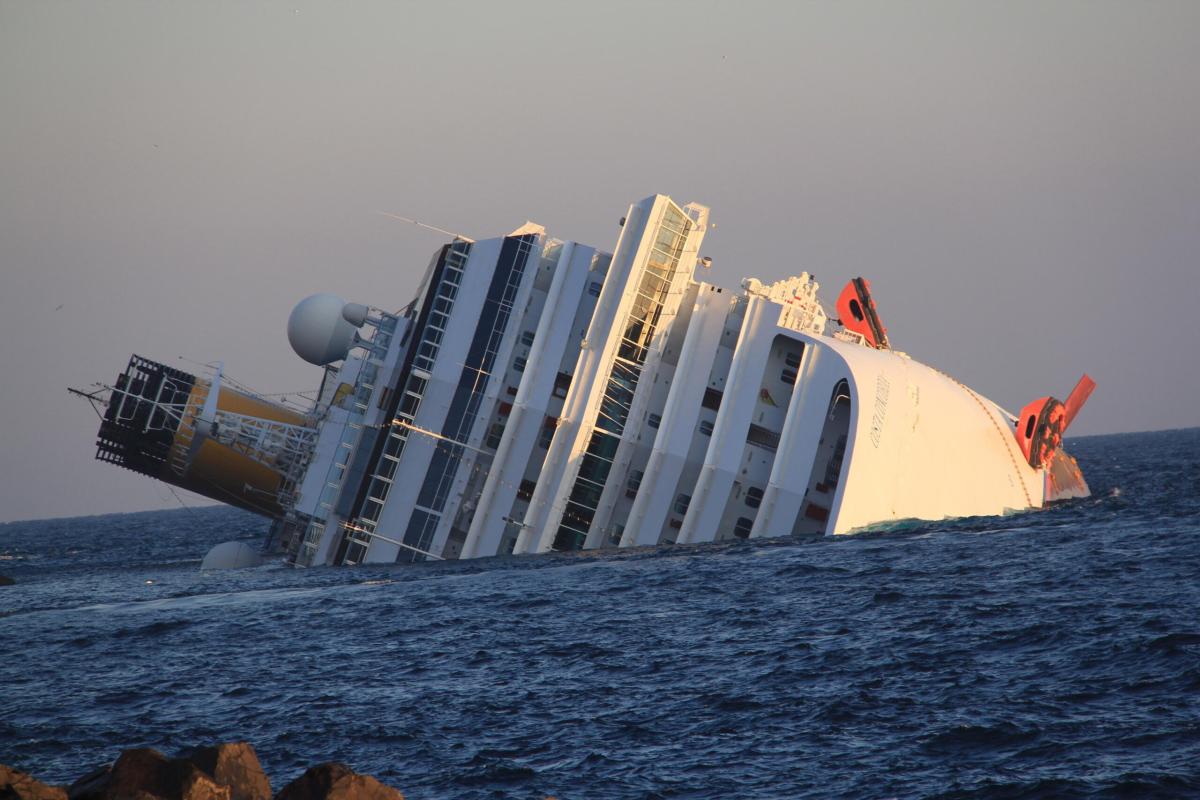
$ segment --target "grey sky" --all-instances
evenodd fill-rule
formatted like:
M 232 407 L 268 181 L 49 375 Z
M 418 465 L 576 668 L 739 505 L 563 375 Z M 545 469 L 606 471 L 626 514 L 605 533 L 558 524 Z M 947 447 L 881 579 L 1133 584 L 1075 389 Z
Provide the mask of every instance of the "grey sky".
M 532 218 L 557 235 L 612 249 L 626 204 L 655 191 L 711 205 L 716 226 L 706 243 L 714 280 L 733 287 L 744 274 L 770 280 L 807 269 L 819 278 L 828 304 L 847 278 L 868 276 L 894 344 L 1014 410 L 1043 393 L 1063 396 L 1086 369 L 1100 385 L 1072 432 L 1083 434 L 1199 425 L 1200 361 L 1195 351 L 1200 278 L 1200 3 L 1078 3 L 530 3 L 23 3 L 0 0 L 0 520 L 174 506 L 166 486 L 93 460 L 96 418 L 64 388 L 114 378 L 132 351 L 195 371 L 188 361 L 225 360 L 227 373 L 264 392 L 311 389 L 320 372 L 292 355 L 285 338 L 286 315 L 297 299 L 319 289 L 390 308 L 406 303 L 440 236 L 376 214 L 387 210 L 476 236 L 499 235 Z

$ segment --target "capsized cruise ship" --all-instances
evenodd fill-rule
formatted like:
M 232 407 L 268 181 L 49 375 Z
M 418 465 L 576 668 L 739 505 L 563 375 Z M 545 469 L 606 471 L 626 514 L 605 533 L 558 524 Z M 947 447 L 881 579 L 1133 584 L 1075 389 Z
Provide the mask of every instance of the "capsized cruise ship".
M 1063 433 L 1095 386 L 1085 374 L 1065 402 L 1043 396 L 1014 416 L 955 379 L 892 348 L 866 279 L 851 280 L 828 312 L 809 273 L 768 284 L 749 277 L 735 290 L 711 284 L 700 248 L 710 227 L 708 207 L 655 194 L 628 207 L 613 252 L 554 238 L 532 222 L 496 239 L 452 238 L 433 255 L 416 298 L 398 313 L 320 293 L 300 301 L 286 324 L 294 352 L 323 371 L 314 403 L 297 409 L 254 394 L 215 371 L 200 377 L 135 355 L 114 384 L 85 393 L 101 413 L 97 458 L 272 518 L 270 546 L 297 566 L 403 562 L 795 535 L 843 534 L 894 521 L 1003 514 L 1089 494 L 1079 467 L 1061 447 Z

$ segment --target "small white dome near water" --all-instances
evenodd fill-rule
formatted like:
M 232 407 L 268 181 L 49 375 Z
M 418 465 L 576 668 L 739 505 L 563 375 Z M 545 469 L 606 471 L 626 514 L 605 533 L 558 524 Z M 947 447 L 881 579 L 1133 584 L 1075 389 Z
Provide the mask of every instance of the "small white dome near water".
M 264 562 L 258 550 L 242 541 L 227 541 L 219 544 L 210 549 L 203 559 L 200 569 L 205 570 L 240 569 L 260 566 Z
M 365 307 L 354 304 L 348 304 L 338 296 L 327 293 L 318 293 L 305 298 L 296 305 L 289 316 L 287 327 L 288 340 L 296 354 L 309 363 L 322 366 L 344 358 L 355 343 L 356 327 L 347 317 L 365 320 Z M 351 313 L 343 313 L 349 306 Z

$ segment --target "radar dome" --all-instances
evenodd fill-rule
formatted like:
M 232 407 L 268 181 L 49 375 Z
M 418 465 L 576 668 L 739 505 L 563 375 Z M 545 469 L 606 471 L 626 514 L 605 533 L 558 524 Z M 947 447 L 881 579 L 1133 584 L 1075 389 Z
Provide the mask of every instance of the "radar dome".
M 345 357 L 354 343 L 357 327 L 343 317 L 343 309 L 346 305 L 345 301 L 333 294 L 322 293 L 309 296 L 297 304 L 289 316 L 287 328 L 288 339 L 295 353 L 309 363 L 322 366 Z
M 204 557 L 201 564 L 201 570 L 239 569 L 261 566 L 264 560 L 257 551 L 245 542 L 237 541 L 228 541 L 214 546 Z

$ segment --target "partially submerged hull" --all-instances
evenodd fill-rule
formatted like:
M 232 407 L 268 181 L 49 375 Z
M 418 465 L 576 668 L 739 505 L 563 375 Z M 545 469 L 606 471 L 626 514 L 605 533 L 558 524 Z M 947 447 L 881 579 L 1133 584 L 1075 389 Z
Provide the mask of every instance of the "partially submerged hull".
M 1015 417 L 960 382 L 891 348 L 865 279 L 852 280 L 838 300 L 839 320 L 830 321 L 808 274 L 767 285 L 749 278 L 736 293 L 708 283 L 699 249 L 709 225 L 707 208 L 655 195 L 629 207 L 613 254 L 551 238 L 531 223 L 504 237 L 478 241 L 458 237 L 435 253 L 419 296 L 399 314 L 319 294 L 300 303 L 289 321 L 289 337 L 299 356 L 325 369 L 317 401 L 299 412 L 222 386 L 221 377 L 172 376 L 187 392 L 129 391 L 130 381 L 89 396 L 106 407 L 100 455 L 117 430 L 127 452 L 164 454 L 138 471 L 273 517 L 273 542 L 296 565 L 376 563 L 807 534 L 841 534 L 896 520 L 994 515 L 1088 494 L 1076 462 L 1061 450 L 1061 434 L 1092 388 L 1081 383 L 1066 404 L 1044 397 Z

